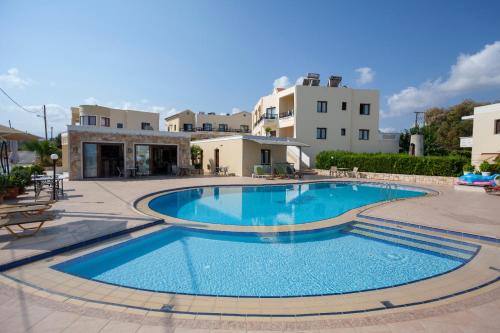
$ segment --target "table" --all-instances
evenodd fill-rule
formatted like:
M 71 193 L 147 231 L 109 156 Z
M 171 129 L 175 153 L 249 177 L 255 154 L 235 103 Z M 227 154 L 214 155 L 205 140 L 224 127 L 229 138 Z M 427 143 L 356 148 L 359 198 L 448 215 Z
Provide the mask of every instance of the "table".
M 348 174 L 351 170 L 352 169 L 346 168 L 337 168 L 338 171 L 341 176 L 348 176 Z
M 37 176 L 32 176 L 32 180 L 34 184 L 35 192 L 35 193 L 39 193 L 39 192 L 43 187 L 45 185 L 52 187 L 53 180 L 53 176 L 49 176 L 45 175 L 41 176 L 35 175 Z M 56 175 L 56 189 L 54 190 L 60 190 L 62 196 L 64 196 L 64 192 L 63 181 L 64 177 L 61 175 Z

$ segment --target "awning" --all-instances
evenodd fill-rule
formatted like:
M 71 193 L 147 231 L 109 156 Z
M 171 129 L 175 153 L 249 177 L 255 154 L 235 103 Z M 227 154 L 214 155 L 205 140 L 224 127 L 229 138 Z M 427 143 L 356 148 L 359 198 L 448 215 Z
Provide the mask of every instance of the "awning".
M 287 146 L 306 147 L 310 147 L 310 145 L 303 143 L 291 140 L 287 138 L 270 137 L 258 136 L 243 136 L 242 139 L 245 140 L 252 141 L 260 144 L 267 145 L 276 145 Z

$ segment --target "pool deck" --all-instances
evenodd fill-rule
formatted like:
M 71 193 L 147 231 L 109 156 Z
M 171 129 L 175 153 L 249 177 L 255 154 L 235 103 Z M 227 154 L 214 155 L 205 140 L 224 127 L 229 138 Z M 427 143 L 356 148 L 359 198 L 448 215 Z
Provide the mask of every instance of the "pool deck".
M 47 268 L 55 263 L 118 242 L 143 235 L 168 226 L 156 225 L 111 239 L 89 247 L 69 252 L 4 272 L 0 277 L 0 317 L 5 332 L 43 331 L 48 332 L 114 332 L 154 332 L 261 331 L 372 332 L 449 332 L 495 332 L 500 328 L 500 287 L 498 281 L 483 285 L 498 278 L 499 272 L 489 267 L 500 268 L 499 245 L 488 242 L 464 239 L 482 245 L 481 251 L 471 262 L 458 270 L 445 275 L 410 285 L 363 293 L 312 298 L 262 300 L 200 297 L 147 293 L 76 278 Z M 67 182 L 67 198 L 54 204 L 54 209 L 61 210 L 60 219 L 52 222 L 35 237 L 15 240 L 4 231 L 0 230 L 0 265 L 4 264 L 112 233 L 148 224 L 157 219 L 134 210 L 133 203 L 139 198 L 153 192 L 183 187 L 219 184 L 255 184 L 286 183 L 291 181 L 228 177 L 192 177 L 182 178 Z M 352 221 L 361 210 L 363 215 L 500 239 L 499 197 L 478 193 L 455 191 L 452 186 L 428 186 L 424 187 L 438 191 L 440 195 L 397 201 L 349 212 L 331 221 L 323 221 L 314 228 Z M 403 304 L 419 299 L 423 301 L 437 297 L 442 299 L 434 302 L 398 308 L 351 313 L 353 311 L 380 307 L 380 300 L 390 300 L 394 305 Z M 174 309 L 187 310 L 175 313 L 161 312 L 161 306 L 174 303 Z M 479 285 L 485 286 L 448 298 L 444 297 Z M 214 311 L 224 315 L 206 315 L 201 313 Z M 259 315 L 289 314 L 285 317 Z M 315 313 L 344 312 L 333 315 Z M 223 313 L 242 314 L 238 316 L 228 316 Z M 371 223 L 385 223 L 367 219 Z

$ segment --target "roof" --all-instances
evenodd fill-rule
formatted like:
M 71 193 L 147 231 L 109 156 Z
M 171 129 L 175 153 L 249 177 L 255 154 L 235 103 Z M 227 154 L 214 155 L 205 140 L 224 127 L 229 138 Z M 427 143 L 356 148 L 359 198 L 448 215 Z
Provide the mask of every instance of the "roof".
M 0 138 L 7 140 L 11 140 L 16 141 L 21 140 L 19 141 L 37 140 L 41 138 L 38 136 L 12 128 L 6 126 L 0 125 Z
M 124 129 L 101 127 L 87 126 L 67 125 L 67 132 L 88 132 L 92 133 L 115 134 L 137 136 L 149 136 L 172 137 L 189 138 L 192 136 L 188 133 L 182 132 L 154 131 L 155 130 L 140 130 Z
M 215 142 L 219 141 L 236 140 L 245 140 L 255 142 L 260 144 L 275 145 L 289 146 L 304 147 L 310 147 L 307 144 L 295 141 L 288 138 L 270 137 L 263 136 L 241 135 L 231 136 L 221 137 L 192 141 L 192 143 Z

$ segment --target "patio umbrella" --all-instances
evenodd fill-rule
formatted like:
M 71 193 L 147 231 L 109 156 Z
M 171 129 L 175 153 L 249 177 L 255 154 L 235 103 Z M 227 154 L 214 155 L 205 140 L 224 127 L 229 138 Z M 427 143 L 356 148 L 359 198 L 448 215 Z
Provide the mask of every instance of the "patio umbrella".
M 40 137 L 27 133 L 11 128 L 6 126 L 0 125 L 0 142 L 1 140 L 0 149 L 0 160 L 1 172 L 8 174 L 10 173 L 9 164 L 9 158 L 12 156 L 9 156 L 7 146 L 7 140 L 12 141 L 27 141 L 38 140 Z

